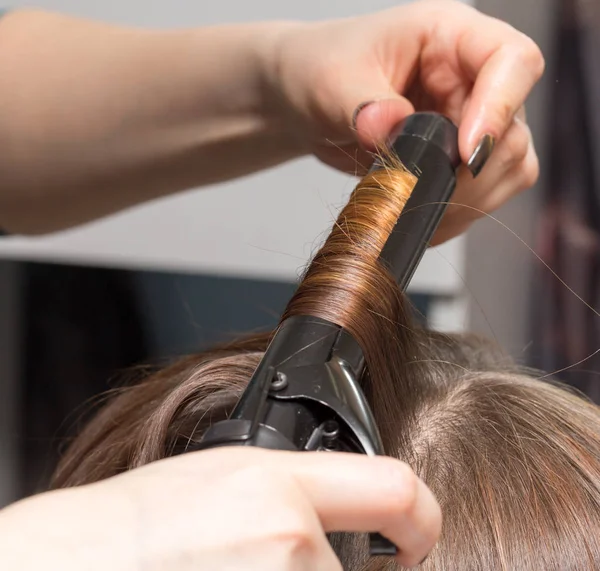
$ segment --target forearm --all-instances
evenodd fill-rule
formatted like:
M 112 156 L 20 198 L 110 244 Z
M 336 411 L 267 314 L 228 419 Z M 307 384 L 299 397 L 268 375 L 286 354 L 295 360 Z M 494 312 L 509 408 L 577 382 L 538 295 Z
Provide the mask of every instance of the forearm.
M 135 518 L 129 502 L 117 500 L 102 492 L 99 487 L 93 486 L 51 492 L 30 498 L 0 511 L 0 569 L 15 571 L 43 570 L 48 571 L 106 571 L 128 571 L 136 568 L 139 560 L 138 545 L 128 531 Z
M 32 233 L 49 231 L 95 218 L 155 197 L 243 175 L 303 154 L 281 121 L 280 105 L 271 86 L 274 51 L 273 45 L 283 24 L 261 24 L 172 31 L 137 30 L 89 22 L 41 12 L 26 11 L 9 14 L 0 23 L 0 226 L 9 231 Z

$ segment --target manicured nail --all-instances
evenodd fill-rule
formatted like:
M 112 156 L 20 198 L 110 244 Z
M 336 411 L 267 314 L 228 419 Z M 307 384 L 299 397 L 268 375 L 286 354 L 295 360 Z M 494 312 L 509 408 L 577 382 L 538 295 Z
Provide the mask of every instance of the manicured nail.
M 471 172 L 474 178 L 478 176 L 491 155 L 495 145 L 495 138 L 488 134 L 483 136 L 475 150 L 468 161 L 467 166 Z
M 355 131 L 356 129 L 356 125 L 358 117 L 358 116 L 363 109 L 368 106 L 374 102 L 372 99 L 371 101 L 367 101 L 362 103 L 357 106 L 353 113 L 352 118 L 352 127 Z

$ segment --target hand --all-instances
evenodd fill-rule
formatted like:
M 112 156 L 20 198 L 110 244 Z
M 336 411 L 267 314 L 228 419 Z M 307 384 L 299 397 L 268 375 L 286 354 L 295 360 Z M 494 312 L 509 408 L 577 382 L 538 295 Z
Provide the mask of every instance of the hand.
M 224 448 L 179 456 L 154 463 L 97 484 L 58 492 L 54 500 L 54 513 L 40 508 L 40 500 L 32 499 L 30 516 L 5 527 L 28 535 L 37 546 L 37 530 L 41 529 L 52 537 L 51 548 L 57 550 L 57 529 L 63 532 L 69 546 L 67 559 L 75 564 L 55 567 L 67 570 L 71 568 L 164 571 L 210 570 L 283 571 L 302 569 L 318 571 L 342 570 L 324 534 L 333 531 L 365 532 L 378 530 L 400 548 L 399 563 L 409 567 L 420 564 L 437 541 L 441 527 L 440 509 L 432 494 L 405 464 L 387 457 L 374 458 L 344 453 L 294 453 L 249 449 Z M 76 507 L 67 508 L 68 493 L 74 494 Z M 45 523 L 38 518 L 44 511 L 50 513 Z
M 543 73 L 545 59 L 533 41 L 507 24 L 456 1 L 427 0 L 366 16 L 336 21 L 292 25 L 282 28 L 276 43 L 278 56 L 274 74 L 291 132 L 297 133 L 303 145 L 325 163 L 348 172 L 360 171 L 371 163 L 369 152 L 385 141 L 395 126 L 410 113 L 428 110 L 447 114 L 459 127 L 459 144 L 463 162 L 470 165 L 472 173 L 462 166 L 453 202 L 457 205 L 449 208 L 435 238 L 436 244 L 458 235 L 476 218 L 497 208 L 512 197 L 535 183 L 539 170 L 538 161 L 523 109 L 526 98 Z M 481 171 L 486 153 L 472 156 L 486 134 L 493 138 L 495 148 L 481 175 L 473 179 Z

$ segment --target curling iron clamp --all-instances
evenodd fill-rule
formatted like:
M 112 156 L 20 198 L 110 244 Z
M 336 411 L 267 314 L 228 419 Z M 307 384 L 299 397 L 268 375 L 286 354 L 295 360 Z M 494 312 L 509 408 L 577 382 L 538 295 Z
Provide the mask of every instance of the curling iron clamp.
M 343 451 L 378 456 L 384 453 L 380 435 L 360 382 L 366 368 L 362 349 L 346 330 L 332 322 L 307 315 L 290 317 L 281 323 L 247 387 L 228 420 L 217 423 L 208 430 L 195 450 L 224 446 L 250 446 L 289 451 Z M 436 113 L 418 113 L 408 117 L 400 126 L 390 146 L 407 169 L 418 177 L 418 181 L 380 255 L 380 260 L 390 271 L 402 292 L 406 289 L 432 238 L 456 185 L 456 170 L 460 163 L 457 128 L 450 120 Z M 396 555 L 397 547 L 379 534 L 370 534 L 370 555 Z M 377 160 L 370 171 L 385 167 Z

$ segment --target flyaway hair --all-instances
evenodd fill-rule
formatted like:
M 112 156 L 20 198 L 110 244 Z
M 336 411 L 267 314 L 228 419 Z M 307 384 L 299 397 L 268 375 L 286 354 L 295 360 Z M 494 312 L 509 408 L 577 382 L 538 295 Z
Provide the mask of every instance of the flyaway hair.
M 378 261 L 378 256 L 417 179 L 390 156 L 385 169 L 367 175 L 355 189 L 324 244 L 307 269 L 283 316 L 310 315 L 325 318 L 347 329 L 363 348 L 368 370 L 362 385 L 380 430 L 386 453 L 407 462 L 432 490 L 441 504 L 444 520 L 441 540 L 421 568 L 433 571 L 560 571 L 600 569 L 600 409 L 556 384 L 536 379 L 536 372 L 520 369 L 492 342 L 470 335 L 446 335 L 421 328 L 413 319 L 413 310 L 385 268 Z M 266 334 L 245 339 L 185 358 L 117 393 L 71 444 L 55 474 L 53 487 L 74 486 L 94 482 L 186 450 L 215 422 L 226 419 L 252 375 L 272 335 Z M 379 571 L 399 569 L 397 562 L 368 558 L 366 537 L 337 533 L 331 541 L 347 571 Z

